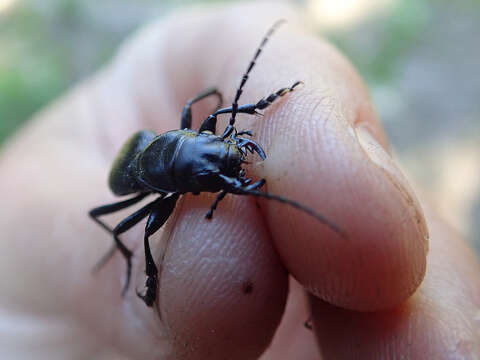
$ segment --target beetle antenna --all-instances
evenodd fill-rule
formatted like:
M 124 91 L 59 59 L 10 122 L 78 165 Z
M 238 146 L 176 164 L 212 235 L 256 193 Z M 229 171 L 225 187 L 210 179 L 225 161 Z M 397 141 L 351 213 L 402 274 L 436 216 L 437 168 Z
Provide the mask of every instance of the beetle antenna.
M 243 91 L 243 87 L 248 79 L 250 73 L 256 63 L 256 61 L 263 49 L 263 48 L 268 41 L 271 36 L 276 30 L 281 25 L 287 21 L 284 19 L 280 19 L 275 22 L 270 28 L 265 35 L 256 51 L 256 52 L 249 65 L 246 72 L 242 77 L 239 88 L 236 93 L 236 95 L 232 104 L 232 112 L 230 120 L 230 127 L 234 125 L 238 107 L 238 102 Z
M 346 233 L 337 225 L 331 221 L 321 214 L 308 207 L 297 202 L 284 197 L 266 192 L 254 190 L 241 189 L 241 193 L 258 197 L 262 197 L 268 199 L 277 201 L 282 203 L 287 204 L 300 210 L 308 214 L 316 219 L 322 223 L 342 237 L 342 238 L 347 239 L 348 237 Z

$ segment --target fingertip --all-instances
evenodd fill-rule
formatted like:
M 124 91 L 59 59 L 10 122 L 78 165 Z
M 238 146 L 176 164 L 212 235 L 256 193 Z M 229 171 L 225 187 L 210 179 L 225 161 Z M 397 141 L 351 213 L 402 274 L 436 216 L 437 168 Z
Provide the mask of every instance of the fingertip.
M 316 111 L 293 111 L 288 102 L 282 105 L 281 118 L 272 113 L 270 121 L 280 122 L 286 127 L 305 127 L 300 124 L 307 121 L 309 130 L 304 136 L 294 135 L 274 138 L 268 150 L 269 158 L 262 167 L 257 169 L 267 180 L 269 191 L 290 198 L 320 213 L 325 220 L 323 225 L 316 219 L 302 211 L 270 202 L 263 205 L 276 246 L 286 266 L 293 275 L 314 294 L 336 305 L 358 310 L 375 310 L 395 306 L 409 297 L 420 284 L 425 274 L 428 232 L 421 208 L 412 190 L 390 156 L 372 136 L 359 140 L 358 130 L 343 116 L 325 121 L 329 114 L 323 114 L 327 109 L 314 105 Z
M 159 308 L 162 322 L 168 331 L 176 358 L 243 359 L 255 359 L 263 352 L 270 342 L 283 314 L 288 288 L 288 277 L 272 245 L 255 205 L 246 198 L 225 198 L 215 212 L 212 220 L 206 222 L 204 215 L 212 200 L 211 196 L 187 196 L 173 226 L 162 265 L 159 294 Z

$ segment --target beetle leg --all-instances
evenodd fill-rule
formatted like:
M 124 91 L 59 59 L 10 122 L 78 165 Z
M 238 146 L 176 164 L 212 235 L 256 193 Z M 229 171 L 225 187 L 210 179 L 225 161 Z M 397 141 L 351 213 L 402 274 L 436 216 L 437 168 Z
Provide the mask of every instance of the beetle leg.
M 265 184 L 265 179 L 262 179 L 252 184 L 251 183 L 252 179 L 240 179 L 228 177 L 224 175 L 220 174 L 219 176 L 223 181 L 226 188 L 224 191 L 235 194 L 240 195 L 248 195 L 248 191 L 256 190 Z
M 298 209 L 317 219 L 321 223 L 323 224 L 343 238 L 348 240 L 348 235 L 337 225 L 328 219 L 328 218 L 312 209 L 300 203 L 278 195 L 256 190 L 263 185 L 265 180 L 263 179 L 258 182 L 248 186 L 242 186 L 242 183 L 238 179 L 232 178 L 219 174 L 220 178 L 223 180 L 226 190 L 231 193 L 239 195 L 249 195 L 257 197 L 261 197 L 289 205 Z M 257 189 L 252 187 L 257 184 Z M 261 185 L 260 182 L 264 182 Z
M 213 215 L 213 213 L 217 207 L 219 202 L 226 196 L 228 192 L 224 190 L 220 192 L 213 204 L 211 205 L 210 209 L 205 216 L 205 218 L 210 219 L 212 219 Z
M 304 83 L 300 81 L 296 81 L 291 87 L 286 88 L 282 88 L 268 96 L 268 97 L 262 99 L 258 102 L 255 105 L 255 109 L 263 110 L 264 109 L 271 105 L 276 99 L 285 95 L 290 92 L 294 91 L 295 87 L 296 87 L 301 84 L 303 84 Z
M 240 179 L 230 178 L 223 175 L 220 175 L 226 184 L 229 189 L 227 190 L 222 190 L 218 196 L 213 204 L 212 204 L 210 209 L 205 216 L 207 219 L 211 219 L 214 211 L 217 207 L 219 202 L 224 199 L 225 196 L 230 192 L 238 194 L 242 194 L 246 191 L 255 190 L 261 187 L 266 183 L 265 179 L 262 179 L 252 184 L 251 185 L 252 179 Z
M 264 161 L 266 159 L 266 155 L 264 151 L 260 145 L 252 140 L 240 137 L 238 137 L 237 140 L 237 144 L 239 148 L 243 148 L 244 147 L 251 151 L 251 152 L 255 151 Z
M 214 134 L 216 133 L 217 113 L 218 111 L 208 116 L 202 123 L 199 129 L 200 134 L 201 133 L 207 131 L 208 131 Z
M 216 111 L 205 119 L 200 128 L 200 132 L 205 131 L 210 131 L 215 133 L 217 120 L 217 116 L 223 114 L 237 114 L 241 113 L 253 115 L 263 115 L 256 110 L 261 110 L 265 109 L 273 103 L 277 99 L 285 95 L 290 92 L 294 91 L 295 88 L 303 82 L 297 81 L 291 86 L 286 88 L 282 88 L 268 96 L 255 103 L 238 106 L 234 107 L 234 106 L 223 108 Z M 228 124 L 221 138 L 226 138 L 231 135 L 234 130 L 234 124 Z M 237 135 L 245 134 L 250 135 L 248 132 L 239 132 Z
M 251 191 L 255 191 L 261 187 L 266 183 L 266 179 L 262 179 L 252 184 L 250 179 L 240 179 L 228 177 L 224 175 L 220 174 L 219 176 L 223 181 L 226 188 L 224 191 L 235 194 L 240 195 L 249 195 Z
M 118 248 L 127 261 L 127 272 L 126 281 L 124 287 L 122 291 L 122 295 L 124 296 L 129 286 L 131 275 L 131 268 L 132 266 L 131 261 L 132 253 L 123 243 L 118 237 L 121 234 L 127 231 L 139 222 L 148 215 L 151 210 L 152 206 L 155 202 L 155 201 L 146 205 L 120 222 L 112 231 L 113 236 L 116 244 Z
M 261 99 L 256 103 L 242 105 L 237 108 L 236 113 L 244 113 L 252 115 L 264 115 L 256 111 L 258 110 L 262 110 L 266 108 L 272 104 L 276 99 L 285 95 L 290 92 L 294 91 L 297 86 L 304 83 L 301 81 L 296 81 L 291 87 L 282 88 L 266 97 Z M 233 112 L 233 107 L 225 108 L 217 110 L 214 114 L 215 115 L 226 113 Z M 229 126 L 226 127 L 229 129 Z
M 219 174 L 219 176 L 222 180 L 227 191 L 230 192 L 235 193 L 236 188 L 237 189 L 241 189 L 242 187 L 242 182 L 238 179 L 226 176 L 222 174 Z
M 256 190 L 262 187 L 266 182 L 265 178 L 260 180 L 254 183 L 249 185 L 247 184 L 245 184 L 249 186 L 244 187 L 244 190 L 248 190 L 246 191 L 252 190 Z
M 240 131 L 235 135 L 239 136 L 244 135 L 253 136 L 253 132 L 250 130 L 244 130 Z
M 180 129 L 191 128 L 192 118 L 191 106 L 195 103 L 209 96 L 215 95 L 218 99 L 217 109 L 222 105 L 223 99 L 222 94 L 215 88 L 210 88 L 201 93 L 192 99 L 188 100 L 182 112 Z
M 144 240 L 145 254 L 146 268 L 145 272 L 147 276 L 145 285 L 147 289 L 144 295 L 140 294 L 137 290 L 137 296 L 143 300 L 147 306 L 151 307 L 155 301 L 157 293 L 158 283 L 158 270 L 152 256 L 149 244 L 149 237 L 162 227 L 172 213 L 180 194 L 174 194 L 165 198 L 159 198 L 152 203 L 152 209 L 145 228 Z
M 103 228 L 111 234 L 113 235 L 113 230 L 109 227 L 102 221 L 97 217 L 105 215 L 116 212 L 128 207 L 137 203 L 151 193 L 142 193 L 129 199 L 118 202 L 97 207 L 89 211 L 89 216 Z M 119 247 L 115 241 L 112 246 L 108 252 L 104 254 L 94 267 L 93 270 L 95 272 L 101 269 L 112 256 Z M 121 241 L 120 243 L 120 247 L 125 247 Z

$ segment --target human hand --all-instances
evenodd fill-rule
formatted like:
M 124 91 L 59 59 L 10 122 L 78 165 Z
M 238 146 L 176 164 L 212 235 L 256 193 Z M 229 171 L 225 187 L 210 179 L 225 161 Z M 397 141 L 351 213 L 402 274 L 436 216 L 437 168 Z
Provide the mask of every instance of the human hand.
M 194 10 L 172 15 L 142 32 L 122 49 L 113 63 L 41 114 L 4 148 L 0 161 L 0 193 L 4 205 L 0 221 L 4 236 L 0 264 L 3 277 L 1 288 L 2 358 L 109 358 L 119 358 L 113 351 L 132 359 L 197 358 L 257 359 L 277 334 L 262 359 L 309 359 L 317 357 L 319 346 L 325 358 L 413 358 L 438 359 L 479 354 L 479 266 L 465 244 L 426 206 L 430 240 L 427 269 L 428 231 L 421 207 L 389 154 L 387 141 L 360 79 L 345 59 L 326 43 L 304 32 L 296 15 L 284 7 L 249 4 L 215 10 Z M 125 260 L 118 254 L 94 277 L 90 270 L 113 239 L 86 216 L 89 208 L 115 200 L 105 184 L 110 164 L 122 144 L 135 130 L 152 129 L 159 133 L 178 128 L 181 110 L 186 100 L 209 86 L 218 86 L 229 102 L 251 57 L 266 29 L 279 17 L 290 20 L 268 43 L 249 79 L 241 103 L 253 102 L 281 87 L 302 79 L 306 85 L 273 104 L 262 118 L 238 117 L 239 129 L 254 129 L 254 139 L 264 146 L 268 160 L 250 166 L 249 175 L 268 179 L 268 191 L 303 203 L 328 217 L 349 234 L 344 240 L 306 214 L 282 204 L 260 200 L 258 209 L 254 198 L 227 196 L 210 222 L 203 218 L 215 195 L 185 196 L 165 227 L 150 238 L 157 265 L 166 247 L 156 308 L 147 308 L 135 294 L 135 288 L 142 290 L 145 282 L 141 225 L 122 235 L 128 247 L 135 250 L 133 283 L 124 299 L 120 295 L 125 275 Z M 194 129 L 213 106 L 207 100 L 194 106 Z M 107 219 L 112 225 L 130 213 L 131 209 Z M 302 325 L 312 313 L 313 333 Z M 288 292 L 289 274 L 295 278 Z M 245 284 L 251 284 L 251 292 L 244 292 Z M 217 127 L 225 128 L 225 118 Z

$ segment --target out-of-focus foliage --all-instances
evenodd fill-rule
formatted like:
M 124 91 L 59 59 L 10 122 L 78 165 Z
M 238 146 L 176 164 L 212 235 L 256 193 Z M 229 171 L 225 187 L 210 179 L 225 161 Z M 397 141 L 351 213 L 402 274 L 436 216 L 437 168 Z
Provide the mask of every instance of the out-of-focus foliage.
M 19 0 L 0 15 L 0 143 L 17 127 L 31 116 L 34 112 L 59 95 L 76 81 L 91 73 L 111 57 L 115 49 L 126 35 L 148 18 L 147 13 L 154 7 L 152 14 L 158 14 L 168 3 L 158 5 L 156 1 L 125 1 L 120 3 L 70 0 Z
M 328 34 L 331 41 L 335 42 L 340 49 L 345 53 L 363 75 L 369 84 L 381 84 L 389 81 L 402 61 L 412 48 L 418 45 L 421 40 L 421 34 L 428 25 L 430 10 L 426 1 L 402 0 L 394 4 L 388 15 L 380 14 L 359 25 L 356 32 L 349 28 L 342 31 L 332 32 Z
M 0 15 L 0 142 L 20 124 L 46 103 L 58 95 L 79 78 L 91 73 L 107 60 L 124 37 L 139 25 L 154 17 L 163 15 L 170 7 L 195 3 L 228 2 L 217 0 L 158 1 L 150 0 L 99 1 L 87 0 L 17 0 L 12 7 Z M 409 50 L 419 42 L 418 36 L 428 24 L 429 0 L 402 0 L 396 4 L 393 11 L 369 19 L 357 35 L 348 28 L 328 34 L 359 68 L 362 74 L 371 83 L 388 83 L 402 58 L 407 56 Z M 370 36 L 365 37 L 364 31 L 370 32 Z M 473 6 L 477 1 L 470 0 Z M 300 4 L 305 1 L 295 1 Z
M 0 143 L 35 112 L 60 94 L 75 82 L 93 72 L 110 58 L 123 39 L 137 27 L 149 20 L 164 14 L 172 7 L 200 3 L 229 2 L 218 0 L 162 0 L 125 0 L 121 1 L 105 0 L 100 2 L 95 0 L 15 0 L 11 7 L 0 13 Z
M 45 22 L 41 15 L 29 8 L 21 6 L 12 14 L 0 19 L 0 46 L 2 50 L 0 54 L 0 142 L 4 139 L 16 126 L 25 120 L 35 111 L 55 96 L 67 86 L 68 81 L 65 76 L 65 57 L 56 46 L 52 46 Z
M 123 38 L 135 28 L 153 17 L 160 16 L 173 6 L 200 3 L 227 2 L 219 0 L 159 1 L 149 0 L 99 1 L 85 0 L 17 0 L 11 8 L 0 14 L 0 143 L 20 124 L 30 117 L 35 111 L 60 94 L 75 81 L 94 71 L 110 57 Z M 379 31 L 375 58 L 371 58 L 359 39 L 333 33 L 331 35 L 351 57 L 367 79 L 373 81 L 387 81 L 392 74 L 392 69 L 399 59 L 414 42 L 415 35 L 425 23 L 425 11 L 427 0 L 408 0 L 400 3 L 393 15 L 381 17 L 371 22 L 383 30 Z
M 398 157 L 416 183 L 421 185 L 440 213 L 470 238 L 480 252 L 480 120 L 480 103 L 477 98 L 480 93 L 480 49 L 478 42 L 480 31 L 480 0 L 448 1 L 444 0 L 430 1 L 403 0 L 394 2 L 388 14 L 373 16 L 353 26 L 331 33 L 330 37 L 356 66 L 367 81 L 377 110 L 381 118 Z

